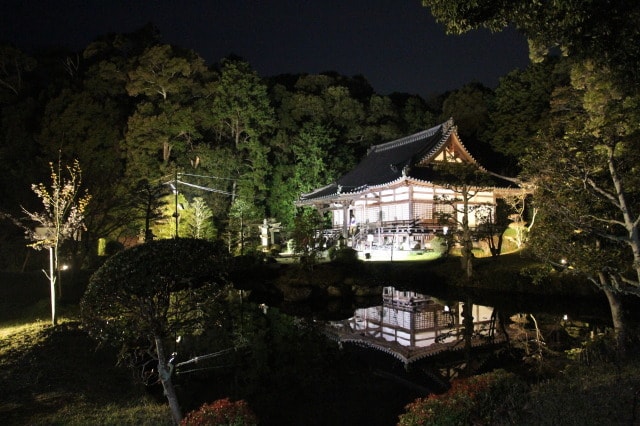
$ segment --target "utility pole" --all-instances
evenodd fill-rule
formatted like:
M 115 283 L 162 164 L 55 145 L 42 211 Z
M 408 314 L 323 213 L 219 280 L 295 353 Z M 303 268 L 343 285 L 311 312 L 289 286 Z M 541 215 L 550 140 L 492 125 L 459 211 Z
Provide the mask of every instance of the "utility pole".
M 178 230 L 179 224 L 178 202 L 178 177 L 177 166 L 175 167 L 174 178 L 174 183 L 175 205 L 175 210 L 173 215 L 175 219 L 175 238 L 177 239 L 179 236 L 179 228 Z

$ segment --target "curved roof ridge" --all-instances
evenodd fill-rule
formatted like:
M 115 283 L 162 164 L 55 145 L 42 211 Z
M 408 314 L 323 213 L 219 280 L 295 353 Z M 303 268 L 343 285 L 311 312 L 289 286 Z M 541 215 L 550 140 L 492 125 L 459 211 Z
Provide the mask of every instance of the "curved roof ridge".
M 329 188 L 336 185 L 335 181 L 322 187 L 314 189 L 313 191 L 306 193 L 302 193 L 300 197 L 304 199 L 305 198 L 307 198 L 313 195 Z
M 456 133 L 461 146 L 473 161 L 480 170 L 484 172 L 488 171 L 478 162 L 476 158 L 472 155 L 464 144 L 459 134 L 457 134 L 457 125 L 456 128 Z
M 426 159 L 430 159 L 433 155 L 437 153 L 448 140 L 450 136 L 455 130 L 455 126 L 450 125 L 444 130 L 446 130 L 443 134 L 438 143 L 433 146 L 431 150 L 421 157 L 418 163 L 423 161 Z M 450 121 L 444 124 L 448 124 L 451 120 Z
M 399 146 L 412 143 L 423 139 L 428 138 L 436 134 L 446 123 L 443 123 L 436 126 L 426 130 L 388 142 L 377 145 L 375 145 L 370 148 L 369 153 L 376 152 L 380 152 L 395 148 Z

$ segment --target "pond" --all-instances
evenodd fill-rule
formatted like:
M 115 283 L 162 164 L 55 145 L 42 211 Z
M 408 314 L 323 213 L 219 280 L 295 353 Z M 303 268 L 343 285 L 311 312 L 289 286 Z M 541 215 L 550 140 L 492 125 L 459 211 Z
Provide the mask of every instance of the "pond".
M 488 369 L 488 361 L 498 352 L 510 345 L 531 345 L 533 341 L 560 350 L 568 349 L 605 331 L 610 325 L 609 309 L 605 297 L 580 298 L 538 297 L 530 295 L 517 295 L 474 290 L 442 289 L 435 295 L 423 293 L 410 289 L 385 286 L 378 297 L 350 300 L 332 300 L 323 304 L 291 304 L 282 306 L 283 310 L 299 316 L 311 317 L 320 322 L 326 335 L 345 349 L 356 352 L 368 360 L 376 358 L 376 367 L 398 372 L 398 364 L 415 374 L 412 380 L 417 380 L 430 392 L 443 391 L 450 380 L 461 373 L 472 374 Z M 499 367 L 493 360 L 492 367 Z
M 521 357 L 513 357 L 510 345 L 517 339 L 535 350 L 538 343 L 543 341 L 547 347 L 569 347 L 604 331 L 610 324 L 606 298 L 550 298 L 446 288 L 427 294 L 423 289 L 384 286 L 376 297 L 327 299 L 320 303 L 284 303 L 278 306 L 282 312 L 311 319 L 340 347 L 348 360 L 355 360 L 359 371 L 368 371 L 366 378 L 354 372 L 344 374 L 336 388 L 316 400 L 298 403 L 303 409 L 299 415 L 290 413 L 288 419 L 300 419 L 310 412 L 316 412 L 313 422 L 306 416 L 304 424 L 356 424 L 387 425 L 396 423 L 405 406 L 417 398 L 445 391 L 451 381 L 462 374 L 475 374 L 502 367 L 508 362 L 521 362 Z M 278 418 L 279 424 L 297 424 Z

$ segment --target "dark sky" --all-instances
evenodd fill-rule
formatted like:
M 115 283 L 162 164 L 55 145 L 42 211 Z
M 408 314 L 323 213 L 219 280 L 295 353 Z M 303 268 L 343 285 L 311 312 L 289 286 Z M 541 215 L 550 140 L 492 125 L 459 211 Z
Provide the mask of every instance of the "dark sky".
M 419 0 L 214 0 L 205 1 L 173 0 L 0 0 L 0 40 L 11 42 L 23 49 L 46 45 L 58 45 L 80 50 L 100 34 L 131 32 L 152 21 L 159 28 L 164 42 L 195 50 L 211 64 L 232 53 L 245 58 L 262 77 L 286 73 L 318 73 L 324 71 L 335 71 L 344 75 L 362 74 L 378 93 L 404 92 L 425 95 L 443 92 L 476 80 L 494 88 L 499 77 L 516 68 L 524 68 L 528 62 L 526 40 L 514 31 L 492 34 L 487 31 L 478 31 L 462 36 L 447 36 Z

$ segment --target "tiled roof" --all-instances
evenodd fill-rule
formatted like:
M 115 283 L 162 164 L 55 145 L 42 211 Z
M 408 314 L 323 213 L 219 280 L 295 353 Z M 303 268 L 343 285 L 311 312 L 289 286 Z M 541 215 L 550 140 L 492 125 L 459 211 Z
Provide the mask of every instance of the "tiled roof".
M 301 195 L 301 200 L 323 199 L 343 194 L 359 192 L 370 187 L 390 183 L 402 177 L 403 169 L 424 158 L 430 151 L 437 150 L 438 146 L 446 142 L 446 137 L 442 138 L 446 122 L 430 129 L 393 141 L 371 147 L 366 157 L 352 170 L 340 178 L 334 183 L 317 189 L 310 193 Z
M 341 177 L 334 183 L 317 189 L 300 197 L 299 203 L 303 204 L 317 200 L 326 200 L 358 194 L 372 188 L 388 185 L 407 177 L 422 181 L 430 182 L 433 178 L 433 169 L 422 167 L 414 167 L 416 164 L 430 160 L 433 156 L 439 152 L 449 139 L 451 133 L 455 131 L 452 119 L 437 126 L 406 137 L 371 147 L 362 161 L 353 169 Z

